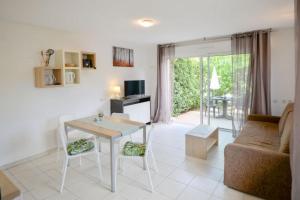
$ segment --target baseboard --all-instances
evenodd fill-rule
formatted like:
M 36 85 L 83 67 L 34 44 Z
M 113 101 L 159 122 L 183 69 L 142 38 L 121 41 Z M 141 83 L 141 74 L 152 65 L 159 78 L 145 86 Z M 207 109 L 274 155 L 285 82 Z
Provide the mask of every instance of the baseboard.
M 54 153 L 52 152 L 57 151 L 57 147 L 53 147 L 55 148 L 52 148 L 41 153 L 36 154 L 20 160 L 7 164 L 6 164 L 2 166 L 0 166 L 0 170 L 5 170 L 16 166 L 32 160 L 35 159 L 48 155 L 51 153 Z

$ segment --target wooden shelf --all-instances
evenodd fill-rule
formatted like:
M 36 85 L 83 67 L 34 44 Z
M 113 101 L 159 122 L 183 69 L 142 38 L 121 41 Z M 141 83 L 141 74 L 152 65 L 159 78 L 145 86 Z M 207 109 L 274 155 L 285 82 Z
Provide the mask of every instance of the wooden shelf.
M 63 85 L 46 85 L 41 88 L 50 88 L 63 87 Z
M 62 68 L 67 67 L 69 67 L 80 68 L 81 64 L 80 52 L 79 51 L 65 50 L 56 50 L 55 53 L 55 66 L 62 67 Z M 69 65 L 75 65 L 73 66 L 67 66 Z
M 81 61 L 82 69 L 96 69 L 96 54 L 95 52 L 81 51 Z
M 78 67 L 64 67 L 65 70 L 80 70 L 80 68 Z
M 62 67 L 46 66 L 48 67 L 42 66 L 38 66 L 36 67 L 41 67 L 48 70 L 58 69 L 62 69 Z
M 95 65 L 96 61 L 96 54 L 92 52 L 68 50 L 59 49 L 55 51 L 55 62 L 54 66 L 49 66 L 47 67 L 43 66 L 39 66 L 34 68 L 35 76 L 35 86 L 39 88 L 47 88 L 62 87 L 68 85 L 75 85 L 80 84 L 81 69 L 83 64 L 82 55 L 86 57 L 87 59 L 91 59 L 92 67 L 93 65 L 96 69 Z
M 80 84 L 80 80 L 81 58 L 81 54 L 79 51 L 67 50 L 56 50 L 55 53 L 55 66 L 57 66 L 62 67 L 63 71 L 63 81 L 64 85 Z M 75 65 L 69 67 L 66 65 Z
M 61 68 L 42 67 L 41 67 L 36 67 L 34 68 L 35 76 L 35 86 L 39 88 L 55 87 L 59 87 L 63 86 L 63 69 Z

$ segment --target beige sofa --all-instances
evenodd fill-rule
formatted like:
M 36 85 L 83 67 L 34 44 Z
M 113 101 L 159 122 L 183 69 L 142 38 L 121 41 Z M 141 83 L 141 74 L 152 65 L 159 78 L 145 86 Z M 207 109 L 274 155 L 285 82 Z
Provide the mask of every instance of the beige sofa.
M 275 200 L 286 200 L 290 199 L 291 185 L 290 157 L 289 154 L 289 142 L 292 131 L 293 123 L 293 104 L 289 103 L 286 107 L 281 117 L 266 116 L 260 115 L 252 115 L 248 117 L 248 120 L 243 127 L 239 136 L 235 139 L 234 143 L 229 144 L 225 147 L 224 180 L 224 184 L 231 188 L 263 198 Z

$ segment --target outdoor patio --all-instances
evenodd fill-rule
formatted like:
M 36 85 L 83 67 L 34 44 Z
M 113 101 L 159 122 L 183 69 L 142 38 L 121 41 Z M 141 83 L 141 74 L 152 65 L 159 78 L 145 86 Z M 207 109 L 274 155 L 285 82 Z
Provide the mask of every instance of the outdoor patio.
M 210 115 L 210 125 L 221 128 L 232 130 L 232 117 L 231 113 L 232 109 L 232 60 L 231 55 L 225 55 L 221 56 L 213 56 L 198 58 L 177 58 L 174 63 L 174 73 L 173 102 L 173 121 L 179 123 L 196 125 L 200 124 L 200 106 L 202 101 L 203 111 L 203 123 L 208 125 L 208 115 Z M 202 70 L 202 73 L 198 73 Z
M 196 125 L 200 124 L 200 111 L 190 111 L 183 113 L 176 117 L 173 117 L 172 120 L 177 123 L 189 124 Z M 229 129 L 231 130 L 232 128 L 232 121 L 228 119 L 223 118 L 219 118 L 217 115 L 214 119 L 212 112 L 211 114 L 210 125 L 215 126 L 220 128 Z M 204 124 L 207 124 L 208 120 L 208 117 L 204 115 Z

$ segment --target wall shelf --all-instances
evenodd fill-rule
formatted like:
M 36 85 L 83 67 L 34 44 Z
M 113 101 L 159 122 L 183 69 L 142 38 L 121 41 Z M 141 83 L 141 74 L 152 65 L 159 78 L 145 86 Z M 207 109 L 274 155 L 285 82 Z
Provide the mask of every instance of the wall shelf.
M 96 69 L 96 54 L 95 52 L 81 51 L 81 61 L 82 69 Z
M 39 66 L 34 68 L 35 76 L 35 86 L 39 88 L 56 87 L 62 87 L 64 83 L 63 80 L 63 69 L 58 67 L 43 67 Z
M 64 67 L 65 70 L 78 70 L 80 68 L 76 67 Z
M 78 84 L 80 83 L 80 79 L 81 59 L 81 54 L 79 51 L 63 50 L 56 50 L 55 53 L 55 66 L 61 68 L 62 68 L 63 74 L 63 84 L 65 85 L 69 85 Z
M 80 84 L 81 69 L 96 69 L 96 53 L 87 51 L 81 51 L 67 50 L 62 49 L 58 50 L 55 50 L 55 65 L 50 67 L 40 66 L 34 68 L 35 78 L 35 86 L 39 88 L 45 88 L 60 87 L 72 85 Z

